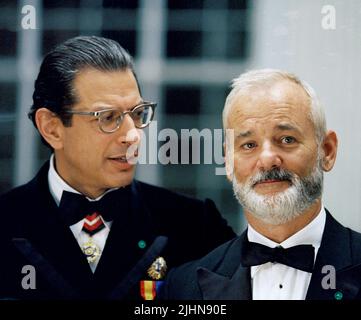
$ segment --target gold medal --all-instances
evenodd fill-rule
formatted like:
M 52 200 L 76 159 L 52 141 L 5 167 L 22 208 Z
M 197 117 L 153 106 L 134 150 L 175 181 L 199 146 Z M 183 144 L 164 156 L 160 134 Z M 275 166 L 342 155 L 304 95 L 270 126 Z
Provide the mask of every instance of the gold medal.
M 155 279 L 153 280 L 158 280 L 162 279 L 165 275 L 167 270 L 167 265 L 165 259 L 162 257 L 157 257 L 152 264 L 148 269 L 147 272 L 150 278 Z
M 96 261 L 100 255 L 101 252 L 99 247 L 90 239 L 88 240 L 90 241 L 85 242 L 82 247 L 82 250 L 86 257 L 88 261 L 88 263 L 92 263 Z

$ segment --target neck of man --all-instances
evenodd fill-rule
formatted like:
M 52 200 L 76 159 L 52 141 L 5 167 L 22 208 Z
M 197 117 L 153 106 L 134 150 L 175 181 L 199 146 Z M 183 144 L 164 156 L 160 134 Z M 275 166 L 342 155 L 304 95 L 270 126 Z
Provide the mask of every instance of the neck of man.
M 259 233 L 271 240 L 275 242 L 280 243 L 284 241 L 302 229 L 312 221 L 319 213 L 321 209 L 321 199 L 319 198 L 307 209 L 301 214 L 294 219 L 284 224 L 278 225 L 274 225 L 266 223 L 255 217 L 249 212 L 245 211 L 245 216 L 247 220 L 251 227 Z
M 54 159 L 54 167 L 56 171 L 61 178 L 65 182 L 71 187 L 83 195 L 91 199 L 95 199 L 99 197 L 107 191 L 109 189 L 99 188 L 98 188 L 94 186 L 85 186 L 75 183 L 76 182 L 71 179 L 71 177 L 63 173 L 65 171 L 60 164 L 60 163 L 62 163 L 57 160 L 57 154 Z

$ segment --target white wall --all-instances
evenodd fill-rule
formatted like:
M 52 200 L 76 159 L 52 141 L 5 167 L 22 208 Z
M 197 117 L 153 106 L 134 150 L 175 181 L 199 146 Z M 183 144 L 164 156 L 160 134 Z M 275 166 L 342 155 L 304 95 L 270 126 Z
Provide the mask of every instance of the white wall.
M 334 0 L 257 0 L 252 2 L 254 7 L 252 21 L 252 43 L 250 68 L 261 68 L 265 67 L 280 68 L 293 72 L 308 82 L 313 86 L 325 108 L 329 128 L 337 132 L 339 139 L 339 147 L 337 161 L 333 170 L 325 175 L 325 183 L 324 202 L 326 206 L 340 222 L 351 228 L 361 231 L 361 88 L 360 80 L 361 70 L 361 1 L 357 0 L 338 1 Z M 333 5 L 336 10 L 336 30 L 326 30 L 322 28 L 321 22 L 325 15 L 320 12 L 324 5 Z

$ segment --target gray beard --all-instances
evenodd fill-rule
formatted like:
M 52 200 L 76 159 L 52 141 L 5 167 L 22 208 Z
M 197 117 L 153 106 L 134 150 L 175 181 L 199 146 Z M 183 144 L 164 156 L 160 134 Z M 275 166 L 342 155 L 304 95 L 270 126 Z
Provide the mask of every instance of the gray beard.
M 254 176 L 244 183 L 239 183 L 234 174 L 232 180 L 234 195 L 243 207 L 247 211 L 256 218 L 268 224 L 275 225 L 279 225 L 284 224 L 292 220 L 301 215 L 306 210 L 321 196 L 323 187 L 323 173 L 319 158 L 314 168 L 308 176 L 301 178 L 297 175 L 289 171 L 279 168 L 268 171 L 258 173 Z M 255 183 L 267 179 L 273 179 L 288 180 L 291 186 L 284 191 L 273 195 L 261 195 L 255 192 L 254 187 Z

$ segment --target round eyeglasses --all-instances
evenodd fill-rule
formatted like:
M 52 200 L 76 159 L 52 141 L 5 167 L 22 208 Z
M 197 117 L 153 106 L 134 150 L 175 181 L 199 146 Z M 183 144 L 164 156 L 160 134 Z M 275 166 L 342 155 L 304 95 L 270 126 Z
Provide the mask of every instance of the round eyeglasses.
M 151 102 L 143 102 L 140 104 L 135 106 L 130 110 L 124 112 L 117 109 L 106 109 L 92 112 L 88 111 L 68 110 L 64 113 L 72 114 L 93 116 L 97 117 L 100 130 L 105 133 L 111 133 L 116 131 L 120 126 L 122 121 L 127 114 L 131 117 L 134 122 L 135 127 L 141 129 L 146 127 L 150 124 L 153 119 L 157 103 Z

